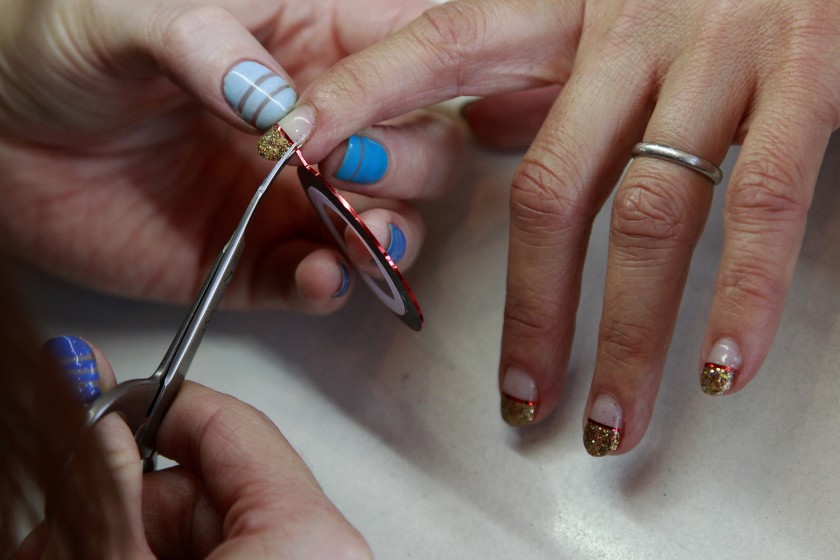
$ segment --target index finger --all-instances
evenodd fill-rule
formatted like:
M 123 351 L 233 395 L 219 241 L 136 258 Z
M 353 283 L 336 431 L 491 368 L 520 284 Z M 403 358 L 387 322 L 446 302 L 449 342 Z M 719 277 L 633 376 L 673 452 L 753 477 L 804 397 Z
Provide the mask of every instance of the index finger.
M 310 161 L 319 161 L 342 140 L 362 128 L 413 110 L 462 95 L 486 95 L 533 88 L 563 82 L 570 73 L 583 16 L 581 2 L 573 0 L 548 3 L 536 8 L 531 2 L 500 0 L 457 0 L 434 7 L 383 41 L 344 59 L 312 83 L 301 95 L 298 107 L 280 123 L 294 122 L 297 112 L 314 111 L 316 131 L 305 131 L 309 141 L 304 151 Z

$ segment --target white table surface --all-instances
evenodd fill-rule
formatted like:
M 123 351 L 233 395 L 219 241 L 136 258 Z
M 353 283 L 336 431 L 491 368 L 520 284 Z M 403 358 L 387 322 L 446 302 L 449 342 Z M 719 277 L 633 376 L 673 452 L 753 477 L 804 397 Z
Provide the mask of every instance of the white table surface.
M 471 149 L 453 195 L 424 207 L 429 223 L 428 244 L 419 262 L 407 275 L 423 307 L 427 324 L 420 334 L 408 330 L 359 285 L 348 307 L 328 319 L 276 312 L 218 312 L 190 371 L 191 379 L 236 396 L 268 413 L 301 453 L 333 501 L 365 535 L 379 559 L 530 559 L 837 558 L 840 545 L 840 447 L 840 322 L 840 137 L 835 137 L 824 164 L 801 257 L 780 331 L 762 371 L 746 391 L 724 398 L 709 398 L 699 390 L 696 367 L 721 245 L 721 210 L 725 186 L 718 187 L 708 226 L 696 253 L 652 424 L 640 447 L 626 456 L 596 459 L 586 455 L 581 442 L 581 418 L 592 370 L 605 266 L 608 213 L 603 211 L 595 224 L 585 276 L 569 382 L 559 410 L 544 424 L 515 432 L 500 420 L 496 378 L 505 280 L 508 184 L 518 158 Z M 120 379 L 147 375 L 154 369 L 183 317 L 184 309 L 94 294 L 24 268 L 17 273 L 47 335 L 74 334 L 92 338 L 109 354 Z

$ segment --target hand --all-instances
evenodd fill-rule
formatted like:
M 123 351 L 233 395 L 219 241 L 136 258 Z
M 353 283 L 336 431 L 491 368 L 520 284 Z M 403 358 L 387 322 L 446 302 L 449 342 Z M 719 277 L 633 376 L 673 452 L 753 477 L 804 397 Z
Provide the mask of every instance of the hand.
M 47 269 L 93 287 L 130 296 L 185 302 L 191 299 L 270 166 L 256 155 L 256 134 L 282 116 L 296 100 L 295 91 L 345 55 L 377 41 L 430 5 L 424 0 L 367 0 L 352 3 L 330 0 L 312 2 L 240 1 L 171 2 L 6 0 L 0 34 L 0 248 Z M 257 215 L 239 269 L 224 302 L 236 307 L 269 306 L 321 313 L 333 312 L 346 298 L 346 259 L 326 246 L 320 225 L 292 174 L 280 178 Z M 443 184 L 459 139 L 454 127 L 439 117 L 424 114 L 364 130 L 388 151 L 426 154 L 439 149 L 441 166 L 430 171 L 396 154 L 368 193 L 377 196 L 379 187 L 411 180 L 422 186 L 416 196 L 429 196 Z M 407 238 L 401 267 L 409 266 L 422 245 L 423 225 L 419 215 L 401 201 L 364 200 L 358 210 L 372 210 L 370 227 L 388 248 L 391 224 Z M 266 84 L 295 86 L 246 96 L 244 88 L 257 70 L 273 75 Z M 346 147 L 342 145 L 327 159 L 341 163 Z
M 109 415 L 96 426 L 68 468 L 57 495 L 49 496 L 47 520 L 27 538 L 14 557 L 18 559 L 65 556 L 114 558 L 157 557 L 273 558 L 305 559 L 340 558 L 373 558 L 364 540 L 327 499 L 303 461 L 267 417 L 235 398 L 186 381 L 162 423 L 158 439 L 159 453 L 176 461 L 178 466 L 144 475 L 134 437 L 118 415 Z M 115 386 L 113 370 L 99 350 L 72 336 L 52 339 L 50 347 L 64 366 L 66 377 L 86 380 L 75 388 L 90 401 L 101 388 L 90 383 L 91 372 L 98 371 L 102 392 Z M 88 366 L 92 354 L 96 365 Z
M 840 4 L 814 1 L 634 0 L 625 2 L 462 0 L 436 7 L 383 42 L 343 60 L 303 91 L 299 105 L 312 107 L 319 119 L 305 152 L 316 160 L 350 131 L 411 109 L 459 95 L 486 96 L 464 109 L 468 121 L 484 141 L 503 148 L 519 145 L 536 135 L 513 179 L 507 293 L 500 370 L 503 415 L 515 425 L 542 420 L 556 405 L 564 385 L 591 222 L 615 186 L 638 141 L 666 143 L 719 164 L 732 143 L 744 143 L 726 191 L 725 242 L 705 338 L 698 342 L 702 387 L 711 394 L 738 392 L 756 375 L 774 337 L 798 254 L 816 178 L 829 136 L 840 121 Z M 703 228 L 714 191 L 707 177 L 671 162 L 644 157 L 635 159 L 616 189 L 612 213 L 607 275 L 595 370 L 586 411 L 585 445 L 593 455 L 628 452 L 640 442 L 650 420 L 693 250 Z

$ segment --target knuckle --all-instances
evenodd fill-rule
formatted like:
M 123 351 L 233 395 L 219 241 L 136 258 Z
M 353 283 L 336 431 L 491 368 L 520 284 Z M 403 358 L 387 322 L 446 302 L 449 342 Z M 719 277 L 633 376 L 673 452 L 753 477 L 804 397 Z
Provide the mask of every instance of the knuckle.
M 757 225 L 762 228 L 777 229 L 787 227 L 792 223 L 804 223 L 810 204 L 809 198 L 805 190 L 807 182 L 805 169 L 795 162 L 781 159 L 768 155 L 756 155 L 747 160 L 742 161 L 738 175 L 728 188 L 728 220 L 733 227 L 747 227 Z
M 186 52 L 195 48 L 195 39 L 203 29 L 216 26 L 221 22 L 228 20 L 230 16 L 225 10 L 220 7 L 187 3 L 180 5 L 174 5 L 167 3 L 163 3 L 153 10 L 150 17 L 151 29 L 158 30 L 161 44 L 166 46 L 175 52 Z
M 551 149 L 536 145 L 523 159 L 512 183 L 511 198 L 511 217 L 519 232 L 543 238 L 564 233 L 587 230 L 592 221 L 593 212 L 589 203 L 578 196 L 579 191 L 576 185 L 581 185 L 581 179 L 576 173 L 576 165 L 563 153 L 574 153 L 566 150 Z
M 664 242 L 682 245 L 692 243 L 688 237 L 685 201 L 675 194 L 679 191 L 659 177 L 635 174 L 628 178 L 616 194 L 611 220 L 611 233 L 613 241 L 623 247 L 634 247 L 652 242 L 660 245 Z
M 628 315 L 620 320 L 604 321 L 601 326 L 599 338 L 600 349 L 607 358 L 615 364 L 626 367 L 632 367 L 637 364 L 650 362 L 652 353 L 651 346 L 658 338 L 654 332 L 641 321 L 633 322 Z
M 471 59 L 479 45 L 484 44 L 488 33 L 488 23 L 483 8 L 477 5 L 462 3 L 446 3 L 424 12 L 409 29 L 410 36 L 429 53 L 433 55 L 444 68 L 454 69 L 459 77 L 458 85 L 462 85 L 466 79 L 464 75 L 466 69 L 465 62 Z
M 721 271 L 718 285 L 719 294 L 729 302 L 730 308 L 738 309 L 740 313 L 754 313 L 758 309 L 776 309 L 784 299 L 786 291 L 786 284 L 784 280 L 772 274 L 773 264 L 756 252 L 748 256 L 738 259 L 731 263 Z M 777 254 L 773 251 L 765 251 L 769 255 Z

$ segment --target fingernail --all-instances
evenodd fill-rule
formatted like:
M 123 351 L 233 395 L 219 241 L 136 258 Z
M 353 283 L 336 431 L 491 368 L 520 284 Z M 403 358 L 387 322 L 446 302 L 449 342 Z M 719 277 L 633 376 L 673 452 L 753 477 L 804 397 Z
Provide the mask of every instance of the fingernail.
M 290 139 L 298 145 L 304 144 L 313 131 L 315 123 L 315 109 L 310 105 L 306 104 L 302 104 L 291 111 L 278 122 L 278 126 L 283 129 Z
M 598 395 L 592 405 L 584 431 L 583 439 L 585 448 L 590 455 L 600 457 L 614 453 L 618 448 L 620 444 L 624 421 L 622 408 L 615 398 L 610 395 L 602 393 Z
M 348 139 L 345 153 L 342 163 L 335 175 L 340 180 L 361 184 L 368 184 L 377 182 L 385 175 L 388 165 L 388 155 L 382 144 L 370 138 L 357 135 L 353 135 Z
M 279 124 L 272 127 L 262 135 L 257 144 L 257 151 L 260 156 L 266 159 L 274 161 L 279 159 L 291 148 L 291 144 L 287 138 L 281 131 Z
M 536 416 L 538 401 L 538 393 L 536 383 L 532 377 L 522 370 L 517 368 L 509 368 L 503 377 L 501 389 L 501 414 L 504 421 L 508 424 L 515 427 L 523 426 L 532 423 Z
M 392 260 L 395 264 L 400 262 L 406 254 L 406 239 L 402 230 L 398 227 L 389 223 L 390 241 L 386 251 L 390 256 Z
M 332 298 L 338 298 L 344 296 L 348 292 L 350 285 L 350 275 L 348 267 L 344 263 L 339 261 L 337 264 L 340 270 L 342 277 L 339 289 L 333 294 Z
M 708 395 L 721 395 L 730 390 L 740 367 L 742 359 L 740 349 L 736 341 L 730 337 L 722 337 L 711 348 L 701 374 L 701 388 Z
M 243 61 L 233 66 L 223 78 L 223 93 L 228 103 L 241 118 L 259 130 L 265 130 L 277 122 L 291 110 L 297 100 L 297 94 L 288 82 L 261 64 L 253 61 Z
M 66 381 L 72 388 L 77 397 L 82 404 L 88 404 L 94 401 L 101 393 L 99 372 L 92 348 L 83 340 L 77 337 L 69 336 L 62 336 L 48 339 L 43 346 L 43 351 L 58 366 Z
M 471 113 L 475 105 L 475 98 L 462 104 L 459 111 L 461 116 L 464 120 L 469 120 Z

